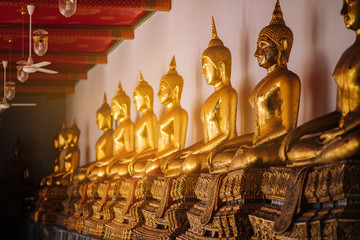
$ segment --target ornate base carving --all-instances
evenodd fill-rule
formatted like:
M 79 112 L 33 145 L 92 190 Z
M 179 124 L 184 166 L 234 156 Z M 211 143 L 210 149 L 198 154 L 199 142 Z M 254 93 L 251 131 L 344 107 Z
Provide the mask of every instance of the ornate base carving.
M 137 239 L 165 239 L 174 238 L 185 232 L 189 225 L 187 220 L 186 213 L 196 202 L 195 187 L 199 175 L 185 175 L 175 178 L 159 178 L 155 180 L 151 188 L 151 192 L 154 199 L 148 202 L 142 210 L 145 222 L 142 226 L 134 229 L 134 237 Z
M 143 223 L 144 219 L 141 210 L 147 203 L 150 195 L 150 188 L 155 178 L 150 176 L 139 180 L 135 179 L 125 179 L 121 180 L 119 186 L 120 190 L 120 194 L 119 198 L 115 202 L 115 204 L 113 208 L 115 217 L 112 221 L 105 224 L 105 228 L 104 239 L 131 239 L 132 233 L 132 229 L 138 226 Z
M 357 239 L 360 233 L 360 161 L 352 160 L 348 160 L 335 163 L 312 167 L 306 169 L 307 173 L 303 185 L 299 191 L 302 204 L 298 204 L 296 213 L 290 216 L 293 224 L 284 232 L 276 232 L 275 227 L 277 221 L 282 218 L 285 213 L 283 209 L 287 207 L 289 200 L 294 198 L 290 189 L 292 184 L 285 184 L 292 181 L 292 175 L 296 174 L 304 169 L 272 168 L 266 173 L 263 188 L 267 200 L 267 204 L 263 206 L 260 210 L 249 216 L 254 232 L 253 239 Z
M 248 219 L 248 214 L 253 212 L 260 207 L 263 200 L 263 195 L 261 189 L 264 171 L 264 169 L 245 169 L 229 173 L 216 175 L 212 174 L 202 174 L 197 183 L 195 192 L 197 197 L 200 202 L 196 204 L 186 213 L 189 220 L 190 226 L 187 232 L 178 239 L 197 239 L 220 238 L 225 238 L 248 239 L 252 233 L 251 225 Z

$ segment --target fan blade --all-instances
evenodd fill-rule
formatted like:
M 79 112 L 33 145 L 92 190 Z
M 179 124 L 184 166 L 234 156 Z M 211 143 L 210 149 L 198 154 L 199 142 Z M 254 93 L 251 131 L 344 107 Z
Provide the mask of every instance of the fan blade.
M 42 68 L 37 68 L 37 71 L 51 74 L 56 74 L 59 72 L 51 70 Z
M 13 107 L 13 106 L 16 107 L 14 106 L 29 107 L 33 107 L 37 106 L 37 103 L 11 103 L 13 104 L 9 104 Z
M 42 67 L 52 64 L 51 63 L 47 61 L 43 61 L 43 62 L 36 63 L 31 65 L 31 67 L 39 67 L 37 68 Z
M 36 67 L 28 66 L 23 66 L 23 71 L 27 73 L 34 73 L 38 70 L 37 69 Z

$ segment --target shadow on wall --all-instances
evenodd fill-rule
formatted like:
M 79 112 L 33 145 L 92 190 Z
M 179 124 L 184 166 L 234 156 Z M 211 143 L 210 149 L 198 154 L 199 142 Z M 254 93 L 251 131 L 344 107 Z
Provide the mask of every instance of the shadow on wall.
M 246 7 L 243 7 L 242 21 L 243 25 L 241 28 L 240 37 L 240 66 L 242 77 L 240 80 L 241 85 L 240 89 L 237 90 L 239 99 L 238 110 L 240 113 L 240 132 L 239 130 L 240 135 L 251 132 L 253 128 L 253 114 L 248 100 L 252 91 L 251 86 L 251 82 L 249 71 L 249 61 L 254 60 L 249 58 L 252 56 L 250 47 L 249 40 L 248 22 L 246 16 Z
M 328 110 L 330 93 L 330 83 L 333 81 L 326 58 L 321 48 L 322 40 L 319 35 L 319 31 L 323 28 L 324 24 L 320 6 L 317 1 L 311 2 L 311 6 L 309 9 L 310 16 L 305 19 L 305 25 L 309 27 L 307 32 L 305 32 L 306 36 L 308 49 L 306 59 L 308 64 L 305 64 L 304 75 L 302 82 L 303 89 L 302 90 L 303 112 L 301 120 L 304 122 L 325 114 L 333 110 L 329 109 Z M 337 96 L 334 92 L 333 97 Z

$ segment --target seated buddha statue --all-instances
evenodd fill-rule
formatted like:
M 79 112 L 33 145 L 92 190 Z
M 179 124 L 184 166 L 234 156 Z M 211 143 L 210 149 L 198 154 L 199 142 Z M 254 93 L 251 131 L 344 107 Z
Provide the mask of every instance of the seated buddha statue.
M 47 185 L 48 186 L 55 184 L 59 185 L 59 183 L 58 179 L 62 179 L 60 178 L 66 173 L 65 168 L 65 157 L 69 146 L 68 143 L 68 130 L 66 127 L 65 122 L 63 122 L 62 127 L 58 132 L 56 136 L 58 138 L 54 140 L 54 145 L 55 149 L 57 147 L 58 152 L 59 152 L 54 161 L 55 164 L 53 173 L 43 178 L 40 185 L 43 186 Z
M 96 154 L 96 161 L 97 161 L 111 157 L 113 153 L 113 133 L 112 122 L 111 109 L 108 103 L 107 102 L 106 93 L 104 93 L 104 98 L 103 103 L 96 113 L 96 122 L 99 130 L 103 130 L 103 133 L 97 141 L 95 146 Z
M 59 156 L 62 149 L 61 148 L 59 142 L 59 134 L 60 128 L 57 133 L 56 131 L 55 137 L 53 139 L 53 146 L 56 152 L 56 157 L 55 155 L 54 162 L 53 173 L 49 175 L 42 178 L 40 182 L 40 186 L 42 187 L 46 185 L 47 185 L 48 179 L 51 175 L 58 172 L 59 170 Z
M 71 181 L 70 177 L 73 172 L 79 167 L 80 151 L 79 147 L 78 146 L 78 142 L 80 134 L 80 129 L 77 127 L 75 118 L 72 126 L 68 129 L 67 134 L 67 141 L 68 147 L 66 153 L 64 157 L 64 164 L 65 172 L 62 176 L 60 181 L 56 184 L 68 185 Z
M 96 122 L 98 129 L 103 131 L 103 133 L 97 141 L 95 147 L 96 162 L 104 159 L 108 159 L 112 157 L 113 149 L 113 140 L 112 136 L 113 134 L 112 123 L 111 108 L 107 102 L 106 93 L 104 93 L 103 103 L 100 108 L 96 112 Z M 86 172 L 90 166 L 88 165 L 80 168 L 77 172 L 73 177 L 73 180 L 80 182 L 86 179 Z
M 266 167 L 279 165 L 283 164 L 278 155 L 278 151 L 282 140 L 288 132 L 296 127 L 298 113 L 300 93 L 300 79 L 296 74 L 287 69 L 287 64 L 293 42 L 293 35 L 291 29 L 286 26 L 280 6 L 277 0 L 270 24 L 261 30 L 258 39 L 255 54 L 260 67 L 267 69 L 267 74 L 257 85 L 250 96 L 249 101 L 254 113 L 254 133 L 249 135 L 241 136 L 233 142 L 228 142 L 228 147 L 236 143 L 239 147 L 228 168 L 229 171 L 252 167 Z M 253 140 L 249 144 L 249 138 Z
M 124 92 L 122 88 L 121 83 L 119 83 L 118 90 L 116 94 L 113 98 L 111 102 L 111 114 L 114 120 L 119 122 L 118 127 L 114 130 L 113 135 L 113 155 L 109 158 L 105 158 L 101 160 L 96 162 L 90 166 L 87 172 L 88 178 L 92 180 L 105 177 L 106 176 L 110 178 L 129 175 L 128 170 L 128 165 L 132 160 L 131 156 L 135 155 L 134 130 L 134 125 L 130 118 L 130 99 L 128 95 Z
M 176 66 L 175 55 L 170 64 L 170 69 L 167 74 L 162 77 L 160 81 L 160 85 L 158 95 L 161 104 L 165 105 L 167 107 L 167 111 L 162 115 L 158 122 L 158 130 L 157 134 L 158 140 L 158 150 L 155 158 L 149 159 L 145 167 L 145 174 L 151 176 L 155 175 L 160 176 L 164 175 L 169 176 L 173 175 L 173 172 L 178 173 L 183 161 L 178 158 L 183 148 L 184 150 L 188 118 L 187 112 L 181 107 L 180 102 L 183 86 L 183 78 L 177 73 Z
M 143 114 L 136 123 L 135 126 L 135 142 L 136 154 L 133 159 L 129 166 L 129 171 L 130 175 L 137 178 L 139 177 L 143 177 L 145 173 L 144 169 L 147 162 L 148 158 L 155 157 L 157 149 L 157 136 L 156 134 L 157 118 L 153 110 L 153 100 L 154 96 L 153 89 L 143 78 L 143 77 L 140 71 L 140 80 L 137 86 L 134 91 L 134 104 L 137 110 Z
M 355 0 L 351 1 L 343 1 L 343 6 L 340 14 L 343 15 L 346 28 L 353 30 L 356 34 L 356 40 L 343 54 L 337 64 L 334 71 L 333 76 L 337 85 L 336 111 L 312 120 L 300 126 L 289 133 L 283 141 L 279 153 L 280 157 L 290 166 L 298 166 L 323 164 L 335 162 L 344 159 L 348 159 L 360 156 L 360 0 Z M 310 134 L 317 134 L 315 137 L 301 138 Z
M 212 19 L 212 38 L 209 43 L 208 47 L 202 54 L 202 62 L 203 74 L 206 80 L 207 84 L 214 86 L 215 92 L 204 102 L 201 112 L 201 117 L 204 128 L 204 139 L 200 142 L 190 147 L 185 151 L 187 156 L 183 164 L 182 171 L 186 174 L 191 174 L 211 171 L 212 172 L 223 168 L 227 166 L 226 162 L 230 162 L 231 158 L 226 158 L 220 152 L 216 158 L 220 160 L 210 163 L 206 160 L 215 147 L 228 140 L 232 139 L 237 136 L 236 125 L 237 97 L 236 91 L 231 85 L 230 79 L 231 73 L 231 54 L 229 50 L 218 37 L 213 17 Z

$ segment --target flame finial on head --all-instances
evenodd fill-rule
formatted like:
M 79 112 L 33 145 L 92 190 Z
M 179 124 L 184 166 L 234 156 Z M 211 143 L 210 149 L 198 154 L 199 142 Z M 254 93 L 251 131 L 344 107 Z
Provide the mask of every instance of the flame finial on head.
M 279 1 L 280 0 L 277 0 L 272 16 L 272 20 L 270 21 L 270 25 L 275 24 L 280 24 L 285 25 L 285 22 L 283 18 L 283 15 Z
M 106 92 L 104 92 L 103 102 L 106 103 L 107 103 L 107 99 Z
M 121 82 L 119 80 L 118 89 L 120 91 L 124 90 L 122 88 Z
M 170 70 L 176 70 L 176 66 L 177 68 L 176 64 L 175 55 L 173 55 L 173 57 L 170 64 L 169 63 Z
M 144 80 L 141 70 L 139 71 L 140 73 L 140 81 L 144 81 Z
M 209 42 L 208 47 L 224 46 L 223 42 L 221 40 L 218 36 L 215 23 L 214 17 L 212 17 L 212 38 Z

